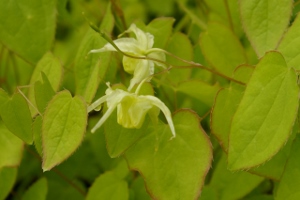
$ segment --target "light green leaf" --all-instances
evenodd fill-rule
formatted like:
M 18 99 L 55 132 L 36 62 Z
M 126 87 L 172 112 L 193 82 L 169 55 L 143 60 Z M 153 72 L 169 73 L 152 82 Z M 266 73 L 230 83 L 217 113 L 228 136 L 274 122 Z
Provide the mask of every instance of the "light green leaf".
M 210 18 L 211 21 L 215 21 L 217 17 L 222 18 L 218 20 L 217 21 L 221 22 L 228 27 L 232 29 L 232 27 L 234 31 L 237 36 L 241 36 L 243 33 L 238 6 L 238 1 L 226 0 L 215 0 L 213 1 L 209 0 L 205 0 L 205 2 L 211 10 L 213 12 L 209 14 Z M 225 2 L 226 2 L 228 6 L 227 8 Z M 210 17 L 212 16 L 213 18 Z
M 34 87 L 35 99 L 38 110 L 43 113 L 45 110 L 48 103 L 52 98 L 55 94 L 55 93 L 47 77 L 44 73 L 45 72 L 41 72 L 42 80 L 43 81 L 39 81 L 35 82 Z
M 268 161 L 261 166 L 251 169 L 250 172 L 267 178 L 274 180 L 280 181 L 282 175 L 284 171 L 285 166 L 290 154 L 291 148 L 294 140 L 299 130 L 296 128 L 299 124 L 295 123 L 294 128 L 292 135 L 282 149 L 273 157 Z
M 21 161 L 23 149 L 23 142 L 17 137 L 8 130 L 0 120 L 0 168 L 5 167 L 14 167 L 19 165 Z
M 232 77 L 234 69 L 239 65 L 247 62 L 246 54 L 239 40 L 230 29 L 220 24 L 216 23 L 210 23 L 206 32 L 203 32 L 200 36 L 200 41 L 199 41 L 201 49 L 206 60 L 218 71 L 230 77 Z
M 170 36 L 172 33 L 172 27 L 175 20 L 174 18 L 164 17 L 160 17 L 162 18 L 157 18 L 153 20 L 147 25 L 146 30 L 146 31 L 151 33 L 154 37 L 154 47 L 157 48 L 165 48 Z
M 86 200 L 97 200 L 101 199 L 110 200 L 128 200 L 129 194 L 127 186 L 127 182 L 117 177 L 114 173 L 115 172 L 106 172 L 98 177 L 94 182 L 92 186 L 90 187 L 87 195 Z
M 6 126 L 10 131 L 21 139 L 28 144 L 32 144 L 33 140 L 33 136 L 32 132 L 31 127 L 32 120 L 29 108 L 27 102 L 23 96 L 19 93 L 17 93 L 13 95 L 11 99 L 7 101 L 4 105 L 2 105 L 0 114 L 2 119 Z
M 131 129 L 125 128 L 117 123 L 117 112 L 115 111 L 108 119 L 105 123 L 104 126 L 105 136 L 107 144 L 107 150 L 111 158 L 115 158 L 121 155 L 122 154 L 146 132 L 149 124 L 150 119 L 147 117 L 144 122 L 141 128 L 137 129 Z
M 141 176 L 138 176 L 133 182 L 131 185 L 131 188 L 134 192 L 134 196 L 135 198 L 133 199 L 137 200 L 141 199 L 142 200 L 151 200 L 151 199 L 148 193 L 147 193 L 143 179 Z
M 179 92 L 181 92 L 198 100 L 202 102 L 211 107 L 213 104 L 215 97 L 217 93 L 220 88 L 220 86 L 216 84 L 214 85 L 210 85 L 204 82 L 195 80 L 190 80 L 192 81 L 187 81 L 180 83 L 176 89 Z
M 0 89 L 0 111 L 3 104 L 4 105 L 5 102 L 9 100 L 9 97 L 7 93 L 1 88 Z
M 17 168 L 2 167 L 1 169 L 0 167 L 0 200 L 4 200 L 9 193 L 11 191 L 16 180 L 17 174 Z
M 1 0 L 0 14 L 0 41 L 11 50 L 29 62 L 35 64 L 50 48 L 54 39 L 56 19 L 56 1 L 52 0 L 38 0 L 24 1 L 12 0 L 8 2 L 4 0 Z
M 43 124 L 42 118 L 41 116 L 37 116 L 34 121 L 32 126 L 33 134 L 34 144 L 36 149 L 40 156 L 42 156 L 42 122 Z
M 247 169 L 259 165 L 265 162 L 275 155 L 284 144 L 290 135 L 292 127 L 294 123 L 298 106 L 298 97 L 299 89 L 297 83 L 297 77 L 294 70 L 287 67 L 284 59 L 280 53 L 276 52 L 269 52 L 261 60 L 256 67 L 245 91 L 244 95 L 232 120 L 232 124 L 229 139 L 229 145 L 228 166 L 230 170 Z
M 49 170 L 63 161 L 71 155 L 76 149 L 80 144 L 83 138 L 85 132 L 87 120 L 87 111 L 86 106 L 82 99 L 75 95 L 74 99 L 68 91 L 62 91 L 55 96 L 49 103 L 44 115 L 43 119 L 42 132 L 43 154 L 43 165 L 42 167 L 45 172 Z
M 87 103 L 91 103 L 96 93 L 100 80 L 104 78 L 105 73 L 102 73 L 109 67 L 111 56 L 111 52 L 106 52 L 94 54 L 88 54 L 90 50 L 95 49 L 99 49 L 103 47 L 107 42 L 106 40 L 102 38 L 99 34 L 90 28 L 81 43 L 75 59 L 75 67 L 74 65 L 76 84 L 76 94 L 83 96 Z M 100 29 L 106 31 L 109 35 L 113 28 L 114 22 L 113 17 L 111 12 L 110 3 L 107 8 L 106 14 L 104 20 L 101 25 Z
M 171 53 L 184 59 L 189 61 L 193 60 L 193 47 L 189 39 L 186 35 L 179 32 L 175 32 L 170 38 L 167 45 L 166 50 Z M 180 81 L 184 81 L 188 79 L 190 77 L 191 73 L 191 69 L 179 69 L 173 68 L 168 74 L 168 79 L 176 83 Z M 166 62 L 173 65 L 174 66 L 186 66 L 189 65 L 185 63 L 174 58 L 170 56 L 166 56 Z
M 33 72 L 31 77 L 30 84 L 31 88 L 30 86 L 28 93 L 28 97 L 31 103 L 35 106 L 36 106 L 35 97 L 34 84 L 39 81 L 43 81 L 41 73 L 42 72 L 46 75 L 54 91 L 56 91 L 59 89 L 59 85 L 61 81 L 63 73 L 61 64 L 58 58 L 54 57 L 53 53 L 47 52 L 38 63 Z M 32 115 L 36 115 L 36 111 L 34 108 L 30 107 L 30 108 Z
M 258 56 L 262 57 L 266 51 L 273 50 L 276 48 L 284 32 L 288 25 L 292 10 L 293 4 L 293 0 L 280 0 L 282 1 L 274 0 L 263 0 L 265 1 L 257 0 L 240 0 L 240 8 L 241 20 L 245 31 L 250 41 Z
M 48 191 L 47 180 L 46 178 L 41 178 L 32 185 L 30 187 L 26 192 L 25 190 L 24 196 L 23 194 L 22 200 L 45 200 Z
M 171 132 L 169 126 L 165 124 L 161 124 L 156 126 L 150 127 L 145 135 L 138 140 L 131 148 L 126 151 L 125 156 L 128 162 L 130 168 L 139 171 L 144 178 L 147 190 L 153 198 L 160 199 L 166 199 L 170 200 L 175 199 L 196 199 L 199 195 L 204 182 L 205 177 L 210 167 L 212 156 L 212 151 L 210 142 L 206 134 L 199 125 L 199 120 L 196 114 L 190 111 L 184 110 L 177 113 L 173 118 L 174 124 L 175 124 L 176 136 L 173 140 L 170 140 Z
M 300 166 L 300 162 L 299 158 L 300 150 L 300 138 L 298 134 L 293 144 L 290 156 L 285 168 L 285 170 L 281 178 L 275 197 L 276 200 L 296 200 L 300 198 L 300 193 L 299 189 L 300 181 L 300 170 L 299 172 Z
M 229 88 L 222 88 L 218 93 L 216 97 L 215 102 L 211 114 L 211 130 L 213 135 L 215 135 L 224 151 L 227 152 L 228 150 L 228 142 L 232 118 L 237 109 L 240 102 L 242 98 L 245 88 L 245 86 L 237 84 L 232 81 Z M 244 82 L 248 81 L 254 69 L 255 68 L 245 65 L 244 65 L 237 68 L 234 73 L 234 79 Z
M 297 17 L 290 28 L 289 28 L 287 32 L 284 36 L 278 47 L 278 51 L 280 51 L 284 57 L 286 61 L 288 66 L 291 67 L 296 68 L 294 69 L 300 70 L 300 60 L 299 53 L 300 55 L 300 50 L 298 47 L 300 44 L 300 15 L 297 16 Z
M 248 173 L 248 172 L 234 172 L 229 171 L 226 167 L 227 162 L 226 158 L 226 154 L 223 153 L 221 158 L 218 163 L 212 176 L 212 178 L 209 184 L 209 186 L 210 186 L 216 189 L 219 194 L 220 200 L 240 199 L 250 192 L 260 184 L 264 179 L 262 177 Z

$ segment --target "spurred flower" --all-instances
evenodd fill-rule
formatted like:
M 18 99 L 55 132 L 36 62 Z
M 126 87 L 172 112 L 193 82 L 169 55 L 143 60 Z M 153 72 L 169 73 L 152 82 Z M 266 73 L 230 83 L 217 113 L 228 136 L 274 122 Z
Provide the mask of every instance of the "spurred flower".
M 135 93 L 131 93 L 120 89 L 112 89 L 109 83 L 107 83 L 108 88 L 105 93 L 105 95 L 97 100 L 92 104 L 88 108 L 88 112 L 98 108 L 102 103 L 106 102 L 108 109 L 96 125 L 92 128 L 91 132 L 95 132 L 102 125 L 117 107 L 117 122 L 121 125 L 126 128 L 140 128 L 144 121 L 146 114 L 148 113 L 152 119 L 155 118 L 157 119 L 160 109 L 164 114 L 174 137 L 176 136 L 175 130 L 170 111 L 162 101 L 155 97 L 150 95 L 138 95 L 139 86 Z
M 148 32 L 144 32 L 138 28 L 133 23 L 122 35 L 126 33 L 133 32 L 137 38 L 126 37 L 117 39 L 113 41 L 118 48 L 122 51 L 130 55 L 134 56 L 145 57 L 153 58 L 158 60 L 165 61 L 166 59 L 162 49 L 156 48 L 152 48 L 154 43 L 154 36 Z M 130 86 L 128 88 L 128 92 L 132 89 L 134 85 L 140 82 L 154 73 L 154 66 L 155 64 L 164 68 L 165 68 L 164 64 L 150 60 L 130 58 L 131 57 L 123 56 L 123 66 L 125 71 L 129 73 L 134 75 L 130 82 Z M 118 51 L 108 42 L 103 48 L 99 49 L 91 50 L 90 53 L 94 53 L 110 51 Z

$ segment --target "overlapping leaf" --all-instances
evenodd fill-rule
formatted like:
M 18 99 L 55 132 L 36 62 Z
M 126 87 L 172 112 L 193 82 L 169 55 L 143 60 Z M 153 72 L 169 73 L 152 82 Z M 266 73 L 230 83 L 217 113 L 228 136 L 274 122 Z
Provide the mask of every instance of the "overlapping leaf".
M 23 144 L 22 140 L 17 137 L 8 130 L 4 125 L 2 121 L 0 121 L 0 168 L 8 166 L 9 167 L 14 167 L 19 165 L 21 161 L 23 149 Z
M 33 72 L 30 81 L 30 86 L 28 93 L 28 97 L 31 103 L 35 106 L 36 106 L 36 101 L 34 87 L 35 83 L 39 81 L 44 83 L 44 79 L 41 74 L 43 73 L 47 76 L 49 83 L 50 83 L 53 90 L 56 91 L 58 90 L 61 80 L 63 72 L 62 71 L 62 67 L 60 62 L 58 58 L 54 57 L 53 53 L 47 52 L 38 63 Z M 32 115 L 35 115 L 37 112 L 34 108 L 30 107 L 30 108 Z M 47 92 L 51 93 L 51 90 Z M 41 113 L 44 110 L 40 110 Z
M 129 190 L 128 192 L 127 182 L 121 179 L 114 174 L 114 172 L 106 172 L 106 173 L 99 176 L 95 181 L 89 190 L 86 199 L 89 200 L 96 200 L 100 199 L 113 200 L 127 200 L 129 196 Z
M 7 101 L 1 106 L 1 112 L 0 110 L 1 117 L 6 126 L 10 131 L 21 139 L 28 144 L 32 144 L 33 140 L 33 136 L 32 132 L 31 127 L 32 120 L 30 111 L 27 102 L 23 96 L 19 93 L 16 93 Z
M 169 140 L 172 135 L 168 125 L 162 124 L 154 126 L 148 129 L 145 135 L 139 139 L 139 141 L 126 151 L 125 156 L 131 169 L 138 170 L 144 178 L 146 184 L 147 190 L 154 199 L 187 199 L 185 200 L 196 199 L 199 195 L 204 182 L 205 176 L 208 171 L 212 157 L 211 145 L 206 134 L 200 126 L 199 128 L 199 121 L 196 115 L 189 111 L 180 111 L 173 118 L 177 135 L 173 140 Z
M 230 29 L 220 24 L 216 23 L 210 23 L 207 30 L 200 35 L 200 46 L 203 53 L 207 61 L 218 71 L 230 77 L 233 75 L 233 71 L 238 65 L 246 63 L 247 61 L 246 55 L 242 46 L 240 42 Z M 222 37 L 219 36 L 222 35 Z
M 298 47 L 300 44 L 300 15 L 297 16 L 297 17 L 290 28 L 289 28 L 287 32 L 284 36 L 278 48 L 278 52 L 279 50 L 283 55 L 289 67 L 292 67 L 298 70 L 300 69 L 300 58 L 299 53 L 300 55 L 300 50 Z
M 0 167 L 0 198 L 1 200 L 6 198 L 6 197 L 9 193 L 13 187 L 14 184 L 16 180 L 17 174 L 17 168 L 2 167 L 1 169 Z
M 76 88 L 76 94 L 83 96 L 87 103 L 91 103 L 97 90 L 100 80 L 104 78 L 105 73 L 106 69 L 110 66 L 111 53 L 107 52 L 100 53 L 94 54 L 88 54 L 90 50 L 95 49 L 99 49 L 103 47 L 107 42 L 106 40 L 102 38 L 99 34 L 90 28 L 82 41 L 76 56 L 74 70 L 75 68 Z M 102 22 L 100 29 L 110 34 L 113 28 L 114 23 L 114 19 L 111 11 L 110 4 L 107 9 L 105 17 Z
M 8 2 L 4 0 L 0 2 L 3 6 L 0 7 L 0 41 L 11 50 L 22 57 L 22 58 L 31 63 L 36 64 L 39 59 L 49 50 L 52 44 L 54 37 L 55 32 L 56 14 L 56 0 L 39 0 L 23 1 L 13 0 Z
M 284 32 L 288 25 L 292 10 L 293 2 L 292 0 L 283 0 L 279 1 L 275 0 L 266 0 L 262 1 L 258 0 L 240 0 L 240 11 L 242 23 L 245 31 L 248 37 L 258 56 L 262 57 L 266 51 L 273 50 L 276 48 Z
M 299 154 L 300 152 L 300 139 L 298 134 L 293 144 L 291 153 L 280 182 L 278 186 L 277 192 L 275 198 L 277 200 L 295 200 L 300 198 L 300 193 L 299 189 L 300 181 L 300 170 L 299 172 L 300 166 Z
M 296 111 L 298 107 L 298 97 L 299 89 L 297 85 L 297 78 L 294 70 L 287 67 L 285 60 L 279 52 L 269 52 L 264 56 L 256 67 L 254 72 L 247 86 L 245 93 L 233 118 L 231 128 L 229 139 L 229 145 L 228 166 L 231 170 L 246 169 L 259 165 L 265 162 L 275 155 L 287 140 L 289 136 L 296 117 Z
M 43 157 L 43 170 L 47 171 L 60 163 L 71 155 L 76 149 L 80 144 L 83 138 L 86 127 L 87 119 L 87 113 L 86 106 L 82 99 L 75 95 L 74 99 L 68 91 L 64 91 L 57 94 L 51 101 L 47 107 L 43 120 L 42 131 Z

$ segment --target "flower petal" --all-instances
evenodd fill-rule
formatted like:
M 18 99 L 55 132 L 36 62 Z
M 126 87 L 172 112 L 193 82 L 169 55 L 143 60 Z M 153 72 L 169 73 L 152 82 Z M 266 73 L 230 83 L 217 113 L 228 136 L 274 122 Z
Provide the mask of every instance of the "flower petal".
M 100 106 L 100 105 L 106 101 L 108 96 L 106 95 L 102 97 L 97 100 L 92 104 L 89 106 L 88 107 L 88 113 Z
M 166 58 L 165 53 L 157 51 L 158 52 L 153 52 L 147 55 L 147 57 L 153 58 L 159 60 L 163 61 L 164 63 L 166 60 Z M 154 61 L 154 62 L 156 65 L 161 67 L 165 69 L 166 67 L 166 65 L 162 63 Z
M 91 132 L 93 133 L 99 128 L 103 125 L 103 124 L 108 118 L 110 116 L 117 106 L 117 104 L 115 104 L 110 107 L 108 109 L 102 117 L 98 122 L 92 129 Z
M 176 134 L 174 125 L 172 119 L 170 110 L 168 108 L 161 100 L 156 97 L 148 95 L 144 96 L 139 96 L 139 98 L 146 98 L 150 103 L 151 101 L 151 104 L 159 108 L 164 114 L 168 123 L 170 128 L 173 135 L 173 137 L 171 139 L 177 136 L 176 135 Z
M 137 64 L 135 68 L 134 75 L 132 79 L 130 81 L 130 86 L 128 87 L 128 91 L 132 91 L 131 90 L 134 86 L 136 84 L 140 82 L 144 79 L 148 77 L 154 73 L 154 63 L 152 61 L 144 60 L 140 60 Z
M 140 51 L 141 52 L 139 48 L 139 44 L 137 40 L 133 38 L 121 38 L 113 41 L 118 48 L 122 51 L 126 53 L 130 53 L 134 55 L 140 55 Z M 89 53 L 96 53 L 110 51 L 118 51 L 109 43 L 107 43 L 103 48 L 99 49 L 95 49 L 90 51 Z
M 154 36 L 151 34 L 147 32 L 145 32 L 138 28 L 137 27 L 135 24 L 131 24 L 131 25 L 128 30 L 125 31 L 122 35 L 125 33 L 132 32 L 135 34 L 140 48 L 145 51 L 148 49 L 152 48 L 152 47 L 154 43 Z

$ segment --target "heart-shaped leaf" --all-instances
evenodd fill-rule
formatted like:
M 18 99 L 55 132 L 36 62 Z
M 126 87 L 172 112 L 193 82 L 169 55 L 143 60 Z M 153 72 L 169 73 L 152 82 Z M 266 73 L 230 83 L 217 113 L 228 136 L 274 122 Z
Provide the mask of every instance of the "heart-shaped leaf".
M 282 1 L 274 0 L 263 0 L 265 1 L 257 0 L 240 0 L 240 8 L 241 20 L 245 31 L 250 41 L 258 56 L 262 57 L 266 51 L 273 50 L 277 47 L 278 43 L 286 29 L 289 23 L 293 5 L 293 0 L 280 0 Z
M 172 140 L 170 140 L 171 132 L 169 126 L 165 124 L 161 124 L 148 129 L 146 133 L 129 149 L 126 151 L 125 156 L 131 169 L 138 170 L 144 178 L 147 190 L 154 199 L 187 199 L 185 200 L 196 199 L 199 195 L 204 182 L 205 177 L 210 167 L 212 156 L 212 151 L 210 142 L 206 134 L 199 125 L 199 120 L 196 114 L 189 111 L 180 111 L 173 117 L 176 133 L 176 137 Z
M 231 128 L 229 139 L 229 143 L 228 166 L 231 170 L 246 169 L 262 164 L 274 156 L 285 143 L 290 135 L 292 127 L 294 123 L 298 106 L 298 97 L 299 89 L 297 83 L 297 77 L 293 68 L 288 68 L 284 59 L 280 53 L 276 52 L 269 52 L 262 58 L 256 67 L 248 84 L 243 97 L 233 118 Z
M 80 144 L 83 138 L 85 132 L 87 120 L 87 109 L 85 104 L 82 99 L 77 96 L 76 95 L 73 99 L 69 91 L 62 91 L 55 96 L 49 103 L 46 110 L 43 118 L 42 131 L 43 157 L 43 165 L 42 167 L 45 172 L 49 170 L 63 161 L 71 155 L 76 149 Z

